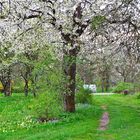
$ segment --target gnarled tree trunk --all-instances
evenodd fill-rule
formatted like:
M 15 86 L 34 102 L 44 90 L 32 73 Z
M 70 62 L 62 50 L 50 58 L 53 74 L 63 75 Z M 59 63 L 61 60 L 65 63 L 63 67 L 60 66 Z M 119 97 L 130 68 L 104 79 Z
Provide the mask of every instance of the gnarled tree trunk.
M 5 96 L 11 96 L 11 80 L 9 78 L 4 86 L 4 91 L 3 91 Z
M 3 76 L 1 78 L 1 82 L 3 86 L 3 92 L 5 96 L 10 96 L 12 94 L 11 89 L 11 70 L 9 69 L 7 69 L 3 71 Z
M 67 52 L 64 53 L 63 60 L 63 67 L 65 79 L 65 86 L 64 101 L 64 105 L 65 111 L 70 112 L 74 112 L 75 110 L 75 97 L 76 81 L 76 61 L 77 53 L 76 48 L 74 49 L 72 49 Z

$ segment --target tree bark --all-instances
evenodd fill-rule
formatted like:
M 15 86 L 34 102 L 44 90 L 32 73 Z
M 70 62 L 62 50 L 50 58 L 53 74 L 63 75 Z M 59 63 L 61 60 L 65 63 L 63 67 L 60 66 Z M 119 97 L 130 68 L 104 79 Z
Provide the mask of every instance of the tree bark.
M 108 68 L 107 67 L 105 74 L 106 72 L 106 76 L 105 80 L 106 78 L 105 83 L 105 91 L 108 92 L 110 85 L 110 77 L 109 72 L 110 72 Z
M 110 85 L 109 79 L 107 77 L 105 87 L 105 91 L 108 92 Z
M 21 71 L 21 75 L 24 80 L 24 92 L 25 96 L 28 96 L 29 88 L 29 78 L 31 75 L 30 76 L 32 69 L 32 67 L 30 65 L 24 64 L 25 69 L 25 73 L 24 71 Z
M 5 96 L 11 96 L 11 80 L 9 78 L 4 86 L 4 90 L 3 91 Z
M 63 58 L 63 68 L 65 79 L 65 84 L 64 88 L 65 86 L 64 92 L 65 90 L 64 97 L 64 107 L 65 111 L 70 112 L 75 112 L 75 97 L 76 81 L 76 61 L 77 53 L 76 49 L 72 49 L 70 50 L 66 53 L 65 51 Z
M 24 90 L 25 96 L 28 96 L 29 87 L 28 82 L 28 80 L 25 80 Z
M 32 90 L 31 91 L 34 97 L 36 97 L 36 76 L 35 76 L 31 78 L 32 86 Z
M 101 84 L 102 92 L 104 92 L 104 82 L 103 80 Z
M 12 92 L 11 91 L 11 71 L 12 70 L 9 69 L 5 70 L 5 71 L 1 80 L 1 82 L 3 86 L 3 92 L 5 96 L 11 96 Z

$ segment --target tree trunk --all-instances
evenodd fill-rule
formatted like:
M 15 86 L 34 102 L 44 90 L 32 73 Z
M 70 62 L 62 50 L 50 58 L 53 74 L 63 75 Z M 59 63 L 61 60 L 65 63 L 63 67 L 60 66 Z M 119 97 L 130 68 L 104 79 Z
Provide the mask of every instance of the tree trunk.
M 3 87 L 3 92 L 5 96 L 11 96 L 12 92 L 11 91 L 11 70 L 9 69 L 7 70 L 6 71 L 6 75 L 2 77 L 4 78 L 1 80 Z
M 101 79 L 101 87 L 103 93 L 105 90 L 105 78 L 104 73 L 100 76 L 102 76 Z
M 32 92 L 34 97 L 36 97 L 36 95 L 37 97 L 36 92 L 34 87 Z
M 110 86 L 109 79 L 106 79 L 106 82 L 105 91 L 108 92 Z
M 29 87 L 28 84 L 28 80 L 25 80 L 24 90 L 25 96 L 28 96 Z
M 106 71 L 106 78 L 105 83 L 106 81 L 105 86 L 105 91 L 108 92 L 110 85 L 110 77 L 108 69 Z
M 127 82 L 127 76 L 123 76 L 123 81 L 124 83 Z
M 5 96 L 10 96 L 11 94 L 11 80 L 9 78 L 8 80 L 4 86 L 4 90 L 3 91 Z
M 36 82 L 35 78 L 36 80 L 35 76 L 33 80 L 33 78 L 31 79 L 32 85 L 32 90 L 31 91 L 34 97 L 36 97 Z
M 63 58 L 63 67 L 65 79 L 65 84 L 64 88 L 65 86 L 64 92 L 65 90 L 64 97 L 64 107 L 65 111 L 70 112 L 74 112 L 75 110 L 75 97 L 76 81 L 76 61 L 77 53 L 76 49 L 72 49 L 70 50 L 66 53 L 65 51 Z
M 104 92 L 104 84 L 103 80 L 101 84 L 102 92 Z

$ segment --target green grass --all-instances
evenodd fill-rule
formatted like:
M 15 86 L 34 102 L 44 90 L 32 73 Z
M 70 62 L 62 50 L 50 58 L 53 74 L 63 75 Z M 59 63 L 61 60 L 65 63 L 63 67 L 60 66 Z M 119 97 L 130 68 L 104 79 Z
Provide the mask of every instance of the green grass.
M 90 138 L 91 134 L 96 134 L 96 127 L 97 129 L 99 123 L 99 119 L 102 113 L 102 109 L 98 106 L 82 105 L 77 105 L 77 111 L 74 113 L 63 113 L 59 122 L 55 123 L 38 123 L 30 118 L 29 113 L 30 112 L 26 111 L 26 106 L 30 104 L 32 97 L 25 97 L 22 95 L 18 94 L 14 94 L 14 96 L 12 97 L 6 97 L 0 96 L 0 123 L 1 121 L 0 128 L 0 140 L 45 140 L 43 139 L 54 140 L 77 139 L 78 139 L 79 136 L 84 138 Z
M 105 132 L 99 132 L 98 134 L 99 136 L 100 137 L 95 140 L 140 140 L 140 100 L 137 99 L 136 96 L 131 96 L 117 95 L 112 95 L 112 96 L 96 97 L 96 101 L 98 104 L 107 105 L 109 114 L 110 114 L 110 122 L 108 128 Z
M 55 123 L 38 123 L 31 118 L 30 113 L 26 110 L 26 106 L 30 104 L 32 97 L 25 97 L 19 94 L 14 94 L 14 97 L 6 97 L 0 96 L 0 140 L 140 140 L 140 98 L 139 100 L 134 96 L 124 96 L 120 95 L 104 96 L 93 96 L 94 104 L 92 105 L 77 105 L 77 111 L 71 114 L 63 113 L 59 122 Z M 103 111 L 100 107 L 105 104 L 110 115 L 110 121 L 107 131 L 102 131 L 98 130 L 99 122 Z

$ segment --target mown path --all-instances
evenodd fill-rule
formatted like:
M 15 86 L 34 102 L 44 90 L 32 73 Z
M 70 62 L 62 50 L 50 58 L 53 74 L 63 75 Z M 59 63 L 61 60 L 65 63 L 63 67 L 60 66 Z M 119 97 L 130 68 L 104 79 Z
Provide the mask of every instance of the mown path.
M 107 107 L 105 106 L 101 106 L 101 108 L 106 112 L 104 112 L 100 121 L 99 131 L 100 130 L 106 130 L 109 123 L 109 113 L 107 111 Z
M 100 96 L 109 95 L 114 95 L 116 93 L 93 93 L 93 95 L 102 95 Z
M 129 96 L 119 95 L 112 95 L 110 96 L 94 96 L 95 102 L 101 106 L 102 106 L 103 111 L 103 115 L 100 122 L 99 127 L 100 128 L 97 134 L 97 138 L 94 139 L 97 140 L 140 140 L 140 99 L 137 99 L 137 96 L 127 95 Z

